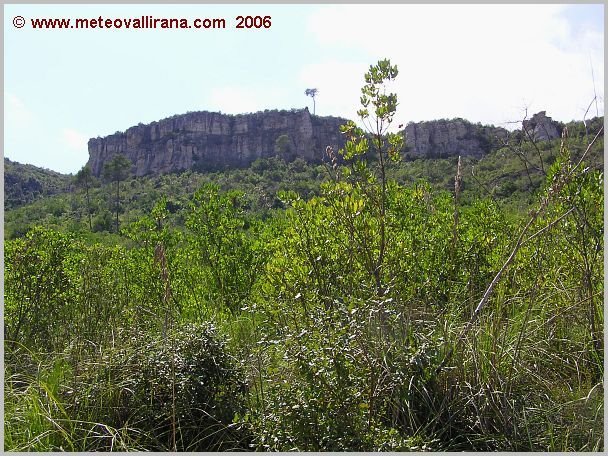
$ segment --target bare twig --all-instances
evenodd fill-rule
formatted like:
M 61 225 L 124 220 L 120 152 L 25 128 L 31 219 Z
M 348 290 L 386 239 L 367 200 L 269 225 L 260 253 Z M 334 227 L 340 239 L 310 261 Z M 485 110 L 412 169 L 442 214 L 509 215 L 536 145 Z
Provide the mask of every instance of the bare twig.
M 585 151 L 576 164 L 570 171 L 566 177 L 570 177 L 583 161 L 590 150 L 596 141 L 603 132 L 605 127 L 601 126 L 598 132 L 593 139 L 589 144 L 586 149 Z
M 593 82 L 594 97 L 593 101 L 595 101 L 596 109 L 596 117 L 599 117 L 599 112 L 597 102 L 597 96 L 595 84 L 595 80 L 594 76 L 593 65 L 591 61 L 590 63 L 591 68 L 592 84 Z
M 571 213 L 573 210 L 574 212 L 575 207 L 572 207 L 558 218 L 526 239 L 522 242 L 522 245 L 525 244 L 541 234 L 546 231 L 550 229 Z
M 480 181 L 478 177 L 474 174 L 474 170 L 475 166 L 472 166 L 471 171 L 471 175 L 477 184 L 479 184 L 484 191 L 485 191 L 495 204 L 499 204 L 498 202 L 492 193 L 484 183 Z
M 531 135 L 529 131 L 526 127 L 525 128 L 522 121 L 522 129 L 524 132 L 529 141 L 533 146 L 536 151 L 539 158 L 540 166 L 540 170 L 543 174 L 547 175 L 546 174 L 544 167 L 544 163 L 542 158 L 542 154 L 535 140 Z

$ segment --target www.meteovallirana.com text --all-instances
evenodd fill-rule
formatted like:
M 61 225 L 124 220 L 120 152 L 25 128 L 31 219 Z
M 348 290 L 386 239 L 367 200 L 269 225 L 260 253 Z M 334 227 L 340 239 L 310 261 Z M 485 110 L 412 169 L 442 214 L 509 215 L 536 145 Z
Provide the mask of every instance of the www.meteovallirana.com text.
M 157 18 L 150 15 L 144 15 L 139 17 L 129 18 L 105 18 L 101 16 L 94 18 L 40 18 L 30 19 L 31 27 L 37 29 L 193 29 L 227 29 L 227 21 L 223 18 L 199 18 L 195 19 L 179 18 Z M 232 27 L 244 29 L 267 29 L 271 27 L 271 16 L 237 16 Z

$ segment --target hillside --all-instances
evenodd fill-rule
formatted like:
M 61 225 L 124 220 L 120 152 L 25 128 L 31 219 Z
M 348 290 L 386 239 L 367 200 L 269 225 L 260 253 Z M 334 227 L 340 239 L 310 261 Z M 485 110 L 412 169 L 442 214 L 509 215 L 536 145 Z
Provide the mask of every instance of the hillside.
M 389 169 L 389 173 L 397 182 L 406 183 L 424 180 L 439 189 L 452 189 L 459 151 L 462 155 L 463 175 L 463 197 L 490 197 L 518 211 L 526 208 L 534 202 L 533 195 L 543 182 L 546 172 L 559 150 L 559 140 L 554 138 L 567 128 L 574 151 L 581 152 L 589 132 L 598 131 L 604 118 L 596 118 L 583 122 L 558 123 L 539 113 L 525 123 L 528 133 L 521 129 L 510 133 L 499 128 L 474 124 L 462 119 L 428 121 L 407 125 L 403 131 L 406 139 L 401 162 Z M 128 222 L 150 210 L 156 198 L 163 195 L 180 202 L 183 207 L 197 188 L 205 182 L 218 182 L 224 190 L 239 189 L 246 193 L 251 209 L 260 213 L 282 205 L 276 196 L 280 190 L 294 190 L 307 198 L 318 193 L 321 183 L 328 178 L 327 170 L 319 160 L 306 160 L 306 153 L 303 157 L 275 152 L 254 160 L 246 166 L 224 166 L 214 170 L 212 166 L 192 163 L 192 168 L 171 160 L 176 158 L 176 154 L 163 156 L 163 168 L 139 177 L 137 173 L 130 175 L 128 185 L 123 188 L 125 202 L 121 218 Z M 70 220 L 83 220 L 83 191 L 73 186 L 73 176 L 5 159 L 5 234 L 8 238 L 24 234 L 28 226 L 38 223 L 63 226 Z M 107 181 L 93 176 L 91 183 L 92 215 L 97 218 L 99 231 L 109 230 L 109 213 L 113 212 L 111 190 Z M 104 150 L 115 150 L 108 146 L 124 136 L 133 145 L 131 128 L 126 133 L 92 141 Z M 591 167 L 603 170 L 603 154 L 592 154 Z M 90 163 L 95 163 L 99 174 L 105 159 L 94 151 Z M 337 125 L 337 119 L 308 116 L 313 124 L 329 119 Z M 316 140 L 319 144 L 330 139 L 340 143 L 336 137 L 328 134 Z M 158 128 L 153 124 L 135 130 Z M 527 138 L 538 138 L 534 146 Z M 70 190 L 78 190 L 72 196 L 66 195 Z M 595 147 L 603 147 L 603 137 Z M 275 111 L 272 116 L 281 115 Z
M 248 167 L 204 172 L 189 170 L 182 172 L 138 177 L 130 176 L 121 186 L 121 207 L 119 217 L 122 226 L 132 223 L 150 212 L 160 198 L 167 198 L 171 210 L 170 218 L 182 225 L 189 204 L 195 191 L 204 184 L 218 184 L 223 191 L 239 190 L 243 192 L 249 212 L 265 217 L 274 210 L 285 206 L 278 196 L 280 191 L 291 190 L 308 199 L 320 193 L 321 184 L 330 178 L 325 165 L 307 162 L 300 158 L 288 162 L 283 156 L 256 159 Z M 534 145 L 529 142 L 521 142 L 521 133 L 516 131 L 510 137 L 510 146 L 497 147 L 481 157 L 462 156 L 462 200 L 470 203 L 483 198 L 490 198 L 514 215 L 525 214 L 538 200 L 537 194 L 545 180 L 548 169 L 559 153 L 560 140 L 541 140 Z M 25 204 L 13 198 L 5 214 L 5 238 L 9 239 L 23 235 L 32 227 L 38 224 L 78 232 L 90 232 L 87 222 L 86 196 L 83 188 L 67 193 L 72 177 L 11 162 L 9 170 L 34 170 L 56 184 L 46 195 L 40 194 Z M 428 158 L 408 156 L 406 152 L 403 160 L 389 167 L 388 176 L 403 185 L 427 181 L 434 189 L 453 191 L 458 156 Z M 113 232 L 114 187 L 110 182 L 92 177 L 90 192 L 92 228 L 97 234 Z M 570 137 L 568 141 L 574 156 L 581 155 L 588 140 L 583 122 L 573 122 L 562 126 L 568 129 Z M 594 169 L 603 170 L 603 137 L 597 142 L 587 160 L 588 165 Z M 27 193 L 28 186 L 13 180 L 12 194 Z M 597 131 L 603 120 L 599 118 L 587 122 L 588 131 Z M 448 121 L 425 122 L 427 131 L 438 126 L 447 125 Z M 405 150 L 412 150 L 406 142 Z M 40 176 L 41 182 L 48 182 Z
M 62 174 L 48 169 L 42 168 L 27 164 L 21 164 L 4 157 L 4 204 L 5 210 L 10 209 L 30 203 L 40 198 L 62 193 L 68 190 L 72 176 Z

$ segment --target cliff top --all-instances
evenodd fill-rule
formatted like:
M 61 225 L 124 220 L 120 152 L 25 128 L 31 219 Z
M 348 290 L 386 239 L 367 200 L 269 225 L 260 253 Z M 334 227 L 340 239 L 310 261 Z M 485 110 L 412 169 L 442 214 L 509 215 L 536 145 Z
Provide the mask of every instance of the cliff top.
M 233 114 L 223 113 L 220 111 L 209 111 L 205 110 L 193 111 L 187 111 L 186 113 L 176 114 L 157 120 L 147 123 L 139 123 L 124 130 L 118 130 L 112 135 L 101 136 L 99 135 L 90 139 L 101 139 L 109 136 L 125 134 L 130 130 L 135 128 L 148 127 L 154 126 L 164 122 L 179 119 L 195 118 L 211 116 L 220 116 L 226 118 L 237 120 L 249 117 L 258 117 L 268 115 L 289 115 L 306 113 L 314 120 L 319 119 L 338 120 L 346 122 L 347 119 L 337 116 L 322 116 L 311 114 L 306 106 L 305 108 L 279 109 L 268 109 L 261 111 Z

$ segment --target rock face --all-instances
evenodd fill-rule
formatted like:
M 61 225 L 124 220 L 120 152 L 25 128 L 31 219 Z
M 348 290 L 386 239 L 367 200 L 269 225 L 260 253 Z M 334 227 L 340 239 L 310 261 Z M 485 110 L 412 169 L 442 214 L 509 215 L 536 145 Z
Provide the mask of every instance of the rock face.
M 546 111 L 542 111 L 533 115 L 531 119 L 522 121 L 522 128 L 528 133 L 529 137 L 536 141 L 550 140 L 555 139 L 560 137 L 562 128 L 560 123 L 552 120 L 551 117 L 546 116 Z
M 88 143 L 89 165 L 95 177 L 102 174 L 104 163 L 118 153 L 122 153 L 133 163 L 132 172 L 137 176 L 175 172 L 190 169 L 202 171 L 247 166 L 257 159 L 278 155 L 288 160 L 300 157 L 308 161 L 321 161 L 326 146 L 332 145 L 336 150 L 344 144 L 338 128 L 347 120 L 334 117 L 323 117 L 311 116 L 308 109 L 287 111 L 270 111 L 235 116 L 208 112 L 193 112 L 130 128 L 124 132 L 101 138 L 90 139 Z
M 406 141 L 406 156 L 413 158 L 417 157 L 434 158 L 444 158 L 458 155 L 475 157 L 479 158 L 500 145 L 500 140 L 506 139 L 508 134 L 507 130 L 497 127 L 474 124 L 462 119 L 454 119 L 452 120 L 441 120 L 407 124 L 405 129 Z
M 258 158 L 280 156 L 289 161 L 299 157 L 309 162 L 321 162 L 326 148 L 330 144 L 336 151 L 344 145 L 344 139 L 338 128 L 347 121 L 341 118 L 312 116 L 307 109 L 286 111 L 269 111 L 235 116 L 209 112 L 194 112 L 175 116 L 145 125 L 141 124 L 110 136 L 88 140 L 89 164 L 94 176 L 100 176 L 105 163 L 118 153 L 124 154 L 133 164 L 131 171 L 137 176 L 175 172 L 191 169 L 199 171 L 206 171 L 248 166 Z M 471 123 L 463 119 L 452 119 L 407 124 L 405 129 L 406 145 L 403 154 L 405 158 L 442 158 L 461 155 L 479 158 L 502 145 L 510 133 L 504 128 Z M 523 126 L 535 140 L 553 139 L 560 136 L 562 125 L 548 117 L 544 111 L 523 122 Z

